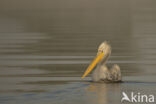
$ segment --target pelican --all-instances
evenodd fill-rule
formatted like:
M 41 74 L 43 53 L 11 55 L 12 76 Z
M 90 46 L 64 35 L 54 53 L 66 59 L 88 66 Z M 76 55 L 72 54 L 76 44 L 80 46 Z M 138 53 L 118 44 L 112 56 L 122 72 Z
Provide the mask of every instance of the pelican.
M 101 44 L 100 45 L 98 49 L 97 55 L 95 59 L 93 61 L 89 66 L 85 72 L 82 77 L 82 79 L 90 73 L 94 68 L 96 65 L 96 67 L 92 75 L 92 80 L 95 82 L 121 82 L 122 79 L 121 74 L 120 67 L 116 64 L 113 65 L 110 69 L 106 66 L 106 62 L 111 54 L 111 46 L 106 42 L 108 41 L 105 41 Z

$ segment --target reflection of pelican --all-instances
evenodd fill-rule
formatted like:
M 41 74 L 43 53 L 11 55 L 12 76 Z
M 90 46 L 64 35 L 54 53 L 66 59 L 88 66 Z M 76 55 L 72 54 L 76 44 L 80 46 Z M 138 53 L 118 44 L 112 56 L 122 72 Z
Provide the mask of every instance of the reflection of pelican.
M 114 66 L 110 69 L 108 69 L 108 68 L 105 64 L 109 57 L 111 53 L 111 48 L 109 44 L 106 41 L 104 42 L 99 46 L 97 56 L 94 60 L 89 66 L 88 69 L 87 69 L 82 77 L 83 78 L 89 74 L 93 69 L 96 65 L 97 65 L 97 66 L 93 73 L 92 77 L 93 81 L 98 82 L 100 81 L 101 83 L 101 81 L 106 82 L 120 82 L 121 80 L 121 75 L 120 68 L 117 64 L 113 65 Z
M 109 104 L 111 101 L 111 104 L 119 104 L 122 102 L 118 99 L 121 99 L 121 96 L 119 96 L 121 93 L 121 87 L 122 87 L 120 83 L 107 83 L 109 84 L 101 83 L 90 83 L 89 86 L 87 86 L 85 90 L 86 90 L 86 93 L 85 93 L 88 97 L 89 98 L 88 101 L 89 104 Z

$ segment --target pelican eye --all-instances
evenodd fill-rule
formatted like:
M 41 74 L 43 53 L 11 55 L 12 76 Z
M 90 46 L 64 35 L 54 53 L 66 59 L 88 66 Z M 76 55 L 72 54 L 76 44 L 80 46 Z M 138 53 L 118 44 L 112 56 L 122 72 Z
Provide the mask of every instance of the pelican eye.
M 104 50 L 100 50 L 99 52 L 104 53 Z
M 104 50 L 100 51 L 103 53 L 104 53 Z

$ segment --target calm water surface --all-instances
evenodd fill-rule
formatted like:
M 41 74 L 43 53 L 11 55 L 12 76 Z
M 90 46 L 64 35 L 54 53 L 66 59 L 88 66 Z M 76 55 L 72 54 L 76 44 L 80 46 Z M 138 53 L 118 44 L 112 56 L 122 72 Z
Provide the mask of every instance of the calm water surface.
M 39 0 L 28 1 L 14 0 L 12 1 L 7 0 L 3 1 L 0 1 L 0 104 L 115 104 L 120 103 L 122 91 L 129 93 L 132 91 L 136 93 L 149 94 L 156 95 L 156 26 L 156 5 L 154 0 L 132 0 L 128 1 L 122 0 L 115 0 L 103 1 L 99 0 L 95 1 L 79 0 L 80 1 L 66 0 L 68 1 L 60 0 L 53 1 L 45 0 Z M 81 77 L 86 68 L 96 54 L 97 48 L 100 43 L 107 39 L 112 46 L 112 54 L 107 64 L 119 64 L 123 75 L 123 83 L 108 84 L 91 82 L 90 76 L 81 81 Z

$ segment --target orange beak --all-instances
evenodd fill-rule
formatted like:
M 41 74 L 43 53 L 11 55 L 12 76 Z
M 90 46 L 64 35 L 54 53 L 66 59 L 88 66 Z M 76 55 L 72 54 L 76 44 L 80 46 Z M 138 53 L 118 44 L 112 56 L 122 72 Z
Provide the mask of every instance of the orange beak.
M 81 78 L 83 79 L 85 77 L 92 71 L 97 64 L 97 63 L 101 61 L 104 56 L 104 53 L 102 52 L 100 52 L 89 66 Z

